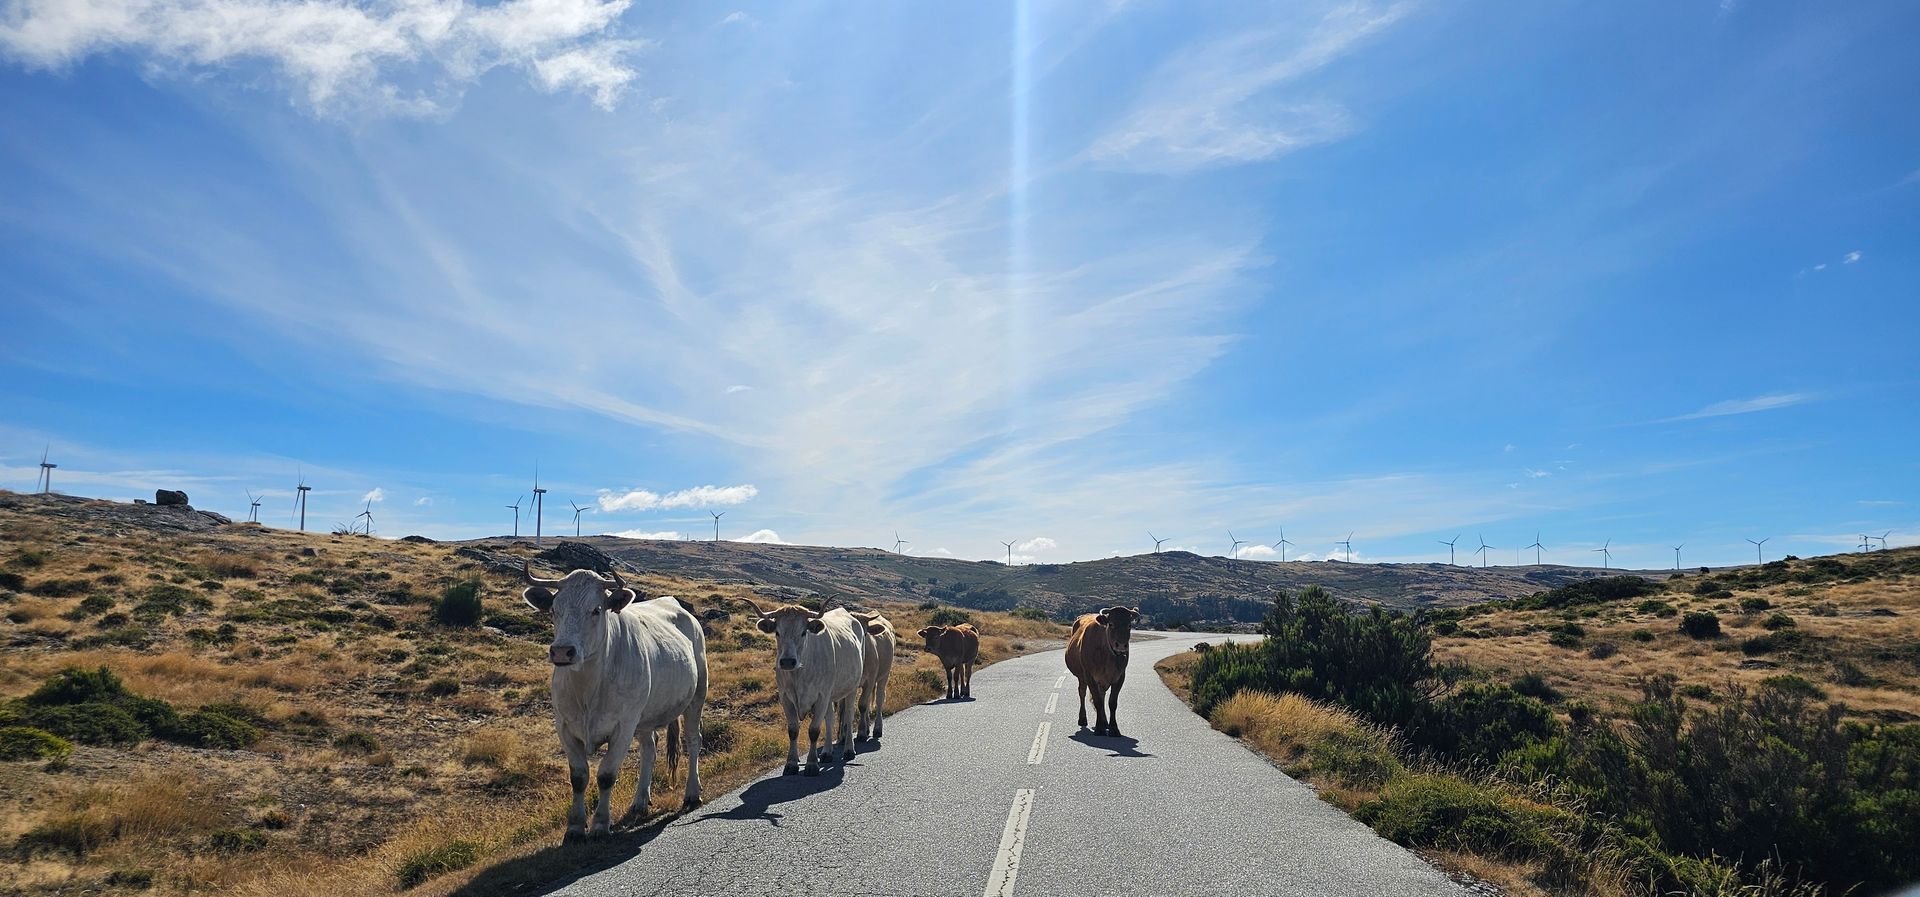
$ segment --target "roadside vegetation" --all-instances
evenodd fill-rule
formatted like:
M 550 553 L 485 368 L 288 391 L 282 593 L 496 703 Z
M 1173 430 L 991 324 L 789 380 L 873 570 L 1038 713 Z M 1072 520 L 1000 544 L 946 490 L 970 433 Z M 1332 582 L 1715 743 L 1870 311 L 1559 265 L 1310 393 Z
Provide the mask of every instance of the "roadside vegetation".
M 89 503 L 89 517 L 54 520 L 23 503 L 0 513 L 0 894 L 211 893 L 292 897 L 341 894 L 505 892 L 626 853 L 679 808 L 679 789 L 658 771 L 649 822 L 597 844 L 562 841 L 569 792 L 547 700 L 549 623 L 522 603 L 516 577 L 491 574 L 450 545 L 226 526 L 201 534 L 144 529 L 132 507 Z M 759 593 L 752 586 L 638 573 L 627 580 L 645 595 L 677 594 L 706 619 L 712 676 L 702 773 L 713 798 L 778 765 L 787 750 L 772 668 L 772 638 L 758 632 L 742 599 L 779 604 L 792 590 Z M 944 694 L 944 676 L 911 635 L 945 606 L 876 602 L 903 635 L 889 692 L 890 712 Z M 1042 618 L 972 610 L 988 662 L 1059 643 L 1066 630 Z M 531 542 L 498 540 L 493 551 L 533 555 Z M 630 761 L 614 800 L 629 801 L 634 783 Z
M 1418 617 L 1377 610 L 1354 614 L 1323 589 L 1276 596 L 1262 625 L 1265 643 L 1206 648 L 1162 662 L 1162 672 L 1216 728 L 1244 740 L 1381 834 L 1516 894 L 1617 895 L 1876 895 L 1920 879 L 1920 717 L 1909 710 L 1920 695 L 1920 641 L 1911 618 L 1920 613 L 1920 551 L 1892 551 L 1653 581 L 1627 575 Z

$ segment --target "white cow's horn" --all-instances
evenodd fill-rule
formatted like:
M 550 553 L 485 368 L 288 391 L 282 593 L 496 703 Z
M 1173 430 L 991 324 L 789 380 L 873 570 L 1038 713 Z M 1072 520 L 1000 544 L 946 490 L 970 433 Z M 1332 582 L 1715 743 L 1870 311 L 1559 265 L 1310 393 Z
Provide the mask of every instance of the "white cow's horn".
M 524 580 L 528 585 L 547 587 L 553 587 L 559 580 L 548 580 L 539 578 L 532 575 L 530 569 L 530 563 L 523 559 L 523 563 L 521 572 Z

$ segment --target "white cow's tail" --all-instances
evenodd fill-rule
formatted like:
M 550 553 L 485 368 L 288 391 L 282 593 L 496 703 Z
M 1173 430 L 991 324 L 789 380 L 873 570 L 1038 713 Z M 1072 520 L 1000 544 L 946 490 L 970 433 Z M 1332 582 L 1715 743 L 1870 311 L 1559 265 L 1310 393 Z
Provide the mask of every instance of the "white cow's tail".
M 675 717 L 668 725 L 666 731 L 666 755 L 669 777 L 677 776 L 680 756 L 683 750 L 681 740 L 682 723 L 679 717 Z

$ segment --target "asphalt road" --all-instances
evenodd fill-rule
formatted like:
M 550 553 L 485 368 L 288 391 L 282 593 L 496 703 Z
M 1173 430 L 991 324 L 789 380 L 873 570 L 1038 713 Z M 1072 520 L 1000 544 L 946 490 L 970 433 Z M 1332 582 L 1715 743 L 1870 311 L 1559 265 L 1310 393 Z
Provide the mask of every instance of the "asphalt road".
M 1152 663 L 1213 636 L 1170 633 L 1163 640 L 1136 641 L 1119 713 L 1124 738 L 1095 737 L 1077 728 L 1076 689 L 1058 650 L 1005 661 L 980 670 L 973 679 L 973 699 L 914 706 L 888 719 L 884 743 L 843 767 L 827 767 L 819 777 L 773 775 L 716 799 L 665 828 L 629 861 L 568 882 L 551 893 L 570 895 L 921 895 L 1463 895 L 1467 893 L 1406 850 L 1380 838 L 1241 745 L 1205 725 L 1160 682 Z

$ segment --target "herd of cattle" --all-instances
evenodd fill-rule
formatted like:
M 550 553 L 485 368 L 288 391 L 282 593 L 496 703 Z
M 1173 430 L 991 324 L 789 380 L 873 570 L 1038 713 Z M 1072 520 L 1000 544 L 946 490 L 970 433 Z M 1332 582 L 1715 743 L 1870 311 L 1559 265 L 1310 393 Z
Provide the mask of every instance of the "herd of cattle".
M 656 734 L 664 729 L 670 775 L 684 754 L 688 765 L 684 807 L 700 804 L 701 717 L 709 684 L 705 641 L 700 621 L 678 600 L 670 596 L 641 601 L 615 571 L 609 577 L 579 569 L 560 579 L 540 579 L 523 566 L 524 601 L 553 619 L 551 692 L 559 738 L 568 761 L 573 796 L 568 831 L 587 831 L 585 797 L 590 753 L 605 745 L 597 776 L 599 797 L 591 830 L 597 836 L 609 831 L 611 790 L 637 733 L 641 752 L 639 783 L 626 816 L 637 819 L 645 815 L 656 757 Z M 894 627 L 884 616 L 837 607 L 822 611 L 785 604 L 759 613 L 758 629 L 775 637 L 775 677 L 790 739 L 785 774 L 802 773 L 797 746 L 800 720 L 807 717 L 809 743 L 804 774 L 818 775 L 821 761 L 842 762 L 856 754 L 856 741 L 878 741 L 882 737 L 885 697 L 896 645 Z M 1079 681 L 1080 726 L 1086 727 L 1086 694 L 1093 691 L 1097 734 L 1118 736 L 1117 709 L 1136 610 L 1115 606 L 1077 619 L 1066 648 L 1066 665 Z M 926 627 L 917 633 L 946 671 L 948 699 L 971 697 L 971 674 L 979 653 L 979 633 L 971 624 Z

